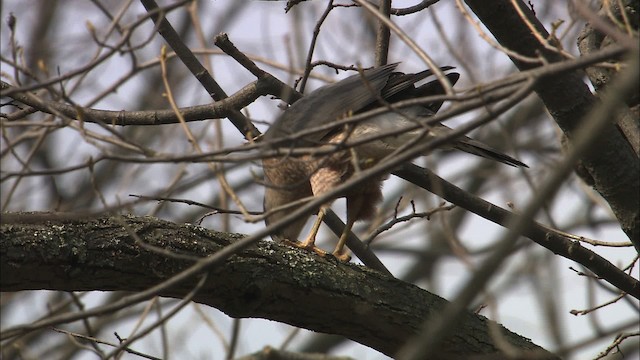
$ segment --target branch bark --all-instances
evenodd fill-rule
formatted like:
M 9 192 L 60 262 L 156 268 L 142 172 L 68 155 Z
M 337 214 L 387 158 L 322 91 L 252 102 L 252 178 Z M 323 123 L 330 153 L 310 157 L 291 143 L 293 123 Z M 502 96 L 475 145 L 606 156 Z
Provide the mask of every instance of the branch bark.
M 207 282 L 193 300 L 217 308 L 234 317 L 253 317 L 269 319 L 320 332 L 339 334 L 392 356 L 405 341 L 417 332 L 425 318 L 438 312 L 446 305 L 447 301 L 417 287 L 361 266 L 346 264 L 271 242 L 262 241 L 255 246 L 231 257 L 222 265 L 211 270 Z M 96 217 L 42 213 L 12 213 L 3 215 L 0 230 L 0 292 L 43 289 L 66 291 L 142 291 L 165 280 L 188 267 L 198 259 L 215 253 L 244 235 L 221 233 L 190 225 L 179 225 L 149 217 L 117 216 Z M 500 350 L 488 329 L 497 325 L 504 339 L 517 348 L 553 358 L 551 354 L 525 339 L 478 315 L 468 312 L 458 326 L 459 331 L 444 341 L 442 358 L 458 358 L 474 354 L 499 354 Z M 193 288 L 198 279 L 193 278 L 158 294 L 167 297 L 181 298 Z M 8 333 L 19 329 L 13 328 L 2 331 Z

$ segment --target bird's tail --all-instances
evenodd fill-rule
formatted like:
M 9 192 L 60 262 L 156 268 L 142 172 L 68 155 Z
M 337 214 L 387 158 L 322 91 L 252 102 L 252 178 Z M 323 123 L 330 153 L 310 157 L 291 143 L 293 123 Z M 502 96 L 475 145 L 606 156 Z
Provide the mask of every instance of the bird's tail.
M 497 161 L 515 167 L 528 167 L 526 164 L 495 149 L 479 141 L 466 137 L 455 140 L 453 147 L 459 150 L 475 155 Z

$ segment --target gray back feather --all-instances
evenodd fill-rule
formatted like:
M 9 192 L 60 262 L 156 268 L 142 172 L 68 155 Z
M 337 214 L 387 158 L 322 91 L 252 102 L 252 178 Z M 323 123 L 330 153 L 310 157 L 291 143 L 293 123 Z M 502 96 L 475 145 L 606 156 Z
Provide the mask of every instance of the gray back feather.
M 264 139 L 268 141 L 280 138 L 308 129 L 321 126 L 335 121 L 349 112 L 356 112 L 375 101 L 379 97 L 381 92 L 398 63 L 393 63 L 381 67 L 365 70 L 363 72 L 349 77 L 336 83 L 319 88 L 291 105 L 271 126 L 265 134 Z M 318 143 L 331 130 L 326 130 L 305 136 L 304 139 L 298 139 L 294 141 L 297 146 L 312 146 Z

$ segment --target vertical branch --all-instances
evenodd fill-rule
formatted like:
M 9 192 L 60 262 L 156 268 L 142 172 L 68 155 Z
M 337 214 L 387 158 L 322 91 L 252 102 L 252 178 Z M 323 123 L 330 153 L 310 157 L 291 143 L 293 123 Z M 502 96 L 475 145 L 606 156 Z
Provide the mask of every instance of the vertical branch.
M 375 52 L 375 62 L 376 66 L 381 66 L 387 64 L 388 60 L 388 56 L 390 41 L 390 29 L 383 21 L 379 21 L 378 25 Z M 388 18 L 390 17 L 391 5 L 391 0 L 384 0 L 380 2 L 379 10 L 381 14 Z
M 320 31 L 322 25 L 333 8 L 333 0 L 329 0 L 327 7 L 316 24 L 311 41 L 305 62 L 304 73 L 302 79 L 300 83 L 299 92 L 303 93 L 306 86 L 307 81 L 311 71 L 311 64 L 316 44 Z

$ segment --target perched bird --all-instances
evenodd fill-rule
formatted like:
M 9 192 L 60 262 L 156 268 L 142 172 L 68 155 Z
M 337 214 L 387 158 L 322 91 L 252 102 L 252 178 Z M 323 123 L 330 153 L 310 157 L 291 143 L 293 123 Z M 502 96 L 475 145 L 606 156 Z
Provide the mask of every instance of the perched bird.
M 360 169 L 371 167 L 400 147 L 419 137 L 427 141 L 450 133 L 451 129 L 441 124 L 409 130 L 417 121 L 434 115 L 442 105 L 442 101 L 394 109 L 389 104 L 413 98 L 445 94 L 440 81 L 432 81 L 417 87 L 413 85 L 433 74 L 429 69 L 412 75 L 393 71 L 398 64 L 394 63 L 376 68 L 365 70 L 336 83 L 319 88 L 292 105 L 275 121 L 264 135 L 263 140 L 284 148 L 311 148 L 331 144 L 346 145 L 327 155 L 282 156 L 263 159 L 265 182 L 264 210 L 269 211 L 310 196 L 320 196 L 346 181 Z M 347 215 L 346 226 L 333 253 L 339 259 L 348 261 L 349 257 L 343 253 L 343 247 L 350 230 L 355 221 L 369 219 L 375 215 L 375 205 L 382 200 L 381 186 L 387 175 L 368 179 L 340 196 L 346 197 Z M 308 218 L 300 218 L 272 236 L 276 240 L 287 240 L 299 247 L 325 254 L 327 253 L 315 246 L 315 238 L 330 202 L 319 208 L 318 215 L 309 235 L 301 242 L 296 241 Z M 527 165 L 482 143 L 467 137 L 457 137 L 449 143 L 449 147 L 494 160 L 513 166 Z M 358 113 L 385 106 L 390 110 L 355 123 L 329 126 L 336 121 Z M 291 213 L 296 207 L 270 213 L 265 219 L 267 226 Z M 394 134 L 350 147 L 349 143 L 378 135 L 390 134 Z M 452 85 L 459 79 L 459 73 L 450 73 L 445 76 Z M 322 131 L 308 132 L 298 137 L 294 134 L 322 126 Z M 443 72 L 453 67 L 442 67 Z

